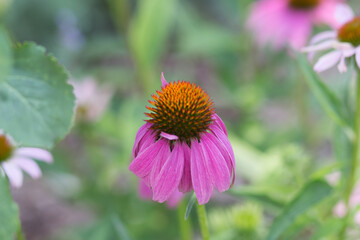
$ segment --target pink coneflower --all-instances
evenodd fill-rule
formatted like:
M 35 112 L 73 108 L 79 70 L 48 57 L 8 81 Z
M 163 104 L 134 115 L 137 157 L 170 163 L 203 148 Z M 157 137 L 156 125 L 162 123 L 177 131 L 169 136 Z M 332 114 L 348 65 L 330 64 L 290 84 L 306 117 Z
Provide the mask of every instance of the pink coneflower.
M 346 72 L 347 70 L 345 59 L 355 55 L 356 63 L 360 68 L 360 17 L 355 15 L 350 7 L 344 4 L 339 4 L 336 9 L 335 16 L 340 27 L 331 31 L 322 32 L 313 37 L 310 43 L 311 45 L 302 49 L 303 52 L 308 52 L 312 54 L 315 52 L 333 49 L 333 50 L 321 57 L 319 59 L 314 66 L 314 70 L 318 72 L 324 71 L 336 65 L 337 65 L 339 72 Z
M 247 25 L 248 27 L 254 34 L 258 43 L 262 46 L 268 44 L 272 45 L 276 50 L 290 45 L 293 49 L 299 49 L 305 45 L 312 32 L 313 24 L 326 24 L 335 27 L 337 23 L 334 16 L 335 6 L 342 0 L 261 0 L 255 3 L 250 15 Z
M 77 114 L 77 118 L 81 121 L 89 122 L 93 122 L 97 120 L 101 117 L 109 103 L 114 91 L 111 87 L 106 85 L 104 86 L 99 86 L 95 79 L 91 77 L 87 77 L 80 81 L 69 80 L 74 88 L 74 93 L 76 97 Z
M 181 201 L 185 195 L 185 194 L 180 192 L 177 190 L 175 190 L 166 202 L 169 208 L 175 208 Z M 141 180 L 139 184 L 139 194 L 141 198 L 146 199 L 152 199 L 153 195 L 152 190 Z
M 235 157 L 231 145 L 228 139 L 226 127 L 215 111 L 213 103 L 207 93 L 195 84 L 183 81 L 173 82 L 168 84 L 162 74 L 162 89 L 152 96 L 153 100 L 148 101 L 154 107 L 146 107 L 152 112 L 145 114 L 150 118 L 139 130 L 136 136 L 133 152 L 134 159 L 130 165 L 129 169 L 140 178 L 153 190 L 153 201 L 163 202 L 169 199 L 172 194 L 177 190 L 184 193 L 194 190 L 200 205 L 209 202 L 214 186 L 220 193 L 230 188 L 234 180 Z
M 52 155 L 47 151 L 42 149 L 36 148 L 25 148 L 27 147 L 16 148 L 15 145 L 9 136 L 5 135 L 0 129 L 0 171 L 2 168 L 10 181 L 11 185 L 17 188 L 22 186 L 23 180 L 23 175 L 22 170 L 29 174 L 32 178 L 36 179 L 41 177 L 42 173 L 39 167 L 33 159 L 35 159 L 46 162 L 51 163 L 53 160 Z

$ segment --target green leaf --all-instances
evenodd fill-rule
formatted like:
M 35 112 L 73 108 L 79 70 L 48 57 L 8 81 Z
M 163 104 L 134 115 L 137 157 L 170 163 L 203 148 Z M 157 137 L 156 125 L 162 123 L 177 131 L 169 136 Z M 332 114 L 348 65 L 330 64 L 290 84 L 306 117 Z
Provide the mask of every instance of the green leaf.
M 321 225 L 321 226 L 315 233 L 312 237 L 311 240 L 321 240 L 326 239 L 326 237 L 332 236 L 336 236 L 341 230 L 345 223 L 343 219 L 341 218 L 332 218 L 327 220 Z
M 331 119 L 337 124 L 346 128 L 350 128 L 349 122 L 342 109 L 342 105 L 340 101 L 336 95 L 321 81 L 308 62 L 305 56 L 301 54 L 297 54 L 297 61 L 302 72 L 310 88 L 324 110 Z
M 5 30 L 1 27 L 0 28 L 0 82 L 1 82 L 5 81 L 6 77 L 7 77 L 11 70 L 12 62 L 12 56 L 11 45 L 7 34 Z
M 128 233 L 123 223 L 117 214 L 112 214 L 111 217 L 111 221 L 120 240 L 121 239 L 125 240 L 129 240 L 132 238 L 130 238 Z
M 16 142 L 24 146 L 51 148 L 55 142 L 64 137 L 71 127 L 74 111 L 75 98 L 73 92 L 72 86 L 67 83 L 68 76 L 63 67 L 59 65 L 54 57 L 49 55 L 45 55 L 45 49 L 32 43 L 25 43 L 14 48 L 14 65 L 11 74 L 7 77 L 6 81 L 0 83 L 0 128 L 11 135 Z
M 278 239 L 281 234 L 290 226 L 291 226 L 297 217 L 303 214 L 312 207 L 331 194 L 332 189 L 325 181 L 321 180 L 315 180 L 308 183 L 297 195 L 285 208 L 281 214 L 276 218 L 270 229 L 270 231 L 266 239 L 269 240 L 274 240 Z
M 185 220 L 187 220 L 195 203 L 196 201 L 196 196 L 194 192 L 193 194 L 189 201 L 187 207 L 186 205 Z
M 16 232 L 20 224 L 18 214 L 18 208 L 17 206 L 12 199 L 9 189 L 8 184 L 4 177 L 0 177 L 0 231 L 0 239 L 5 240 L 13 240 L 15 237 Z
M 281 200 L 277 199 L 264 192 L 263 189 L 255 188 L 257 187 L 249 187 L 245 186 L 247 187 L 242 187 L 234 188 L 228 191 L 227 193 L 238 197 L 242 197 L 252 199 L 260 202 L 261 203 L 265 204 L 277 209 L 281 209 L 286 204 Z

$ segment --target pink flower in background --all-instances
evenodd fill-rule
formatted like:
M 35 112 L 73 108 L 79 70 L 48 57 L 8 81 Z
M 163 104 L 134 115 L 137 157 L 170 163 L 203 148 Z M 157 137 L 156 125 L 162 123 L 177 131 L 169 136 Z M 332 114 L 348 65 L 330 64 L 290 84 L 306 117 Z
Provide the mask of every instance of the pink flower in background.
M 360 67 L 360 17 L 356 17 L 350 7 L 344 4 L 339 4 L 336 9 L 336 13 L 335 14 L 337 21 L 339 27 L 333 30 L 320 33 L 314 36 L 311 41 L 309 46 L 302 49 L 303 52 L 309 52 L 312 59 L 312 54 L 318 51 L 333 50 L 319 58 L 314 67 L 315 72 L 322 72 L 336 65 L 341 73 L 347 71 L 346 58 L 355 56 L 358 67 Z
M 263 46 L 269 44 L 275 49 L 280 49 L 289 45 L 291 48 L 298 49 L 305 45 L 312 32 L 313 26 L 316 24 L 325 24 L 336 27 L 337 23 L 334 16 L 335 8 L 336 4 L 343 1 L 339 0 L 260 0 L 255 3 L 249 17 L 247 24 L 248 29 L 253 32 L 259 45 Z
M 167 201 L 167 205 L 171 208 L 175 208 L 181 201 L 185 195 L 185 194 L 180 192 L 177 190 L 175 190 L 173 194 L 169 197 Z M 153 196 L 152 191 L 144 182 L 144 181 L 141 180 L 139 184 L 139 194 L 141 198 L 146 199 L 152 199 Z
M 150 118 L 139 130 L 136 136 L 133 151 L 134 159 L 128 168 L 152 189 L 154 201 L 163 202 L 169 200 L 176 190 L 184 193 L 194 190 L 200 205 L 208 202 L 212 194 L 214 187 L 223 192 L 230 188 L 234 180 L 235 157 L 230 143 L 228 139 L 225 125 L 216 113 L 210 98 L 204 90 L 192 83 L 182 81 L 167 83 L 162 74 L 162 89 L 152 96 L 153 100 L 148 101 L 154 107 L 146 107 L 152 112 L 145 114 Z
M 351 208 L 355 208 L 360 205 L 360 182 L 358 182 L 354 189 L 352 193 L 349 201 L 349 205 Z M 345 216 L 347 212 L 346 206 L 344 201 L 341 201 L 334 207 L 333 212 L 334 214 L 339 217 L 345 217 Z M 355 215 L 355 217 L 354 219 L 356 223 L 360 225 L 360 211 L 358 210 Z
M 86 77 L 82 81 L 78 81 L 70 80 L 70 81 L 74 88 L 74 93 L 76 97 L 77 114 L 77 118 L 83 121 L 93 122 L 99 119 L 103 114 L 107 107 L 114 92 L 110 86 L 99 86 L 95 79 L 91 77 Z
M 23 175 L 22 170 L 29 174 L 32 178 L 36 179 L 41 177 L 42 173 L 39 167 L 33 159 L 35 159 L 49 163 L 53 161 L 52 155 L 47 151 L 42 149 L 36 148 L 28 148 L 24 147 L 18 148 L 15 147 L 13 142 L 10 137 L 6 135 L 0 130 L 0 170 L 2 169 L 8 177 L 10 181 L 11 185 L 17 188 L 21 187 L 23 182 Z

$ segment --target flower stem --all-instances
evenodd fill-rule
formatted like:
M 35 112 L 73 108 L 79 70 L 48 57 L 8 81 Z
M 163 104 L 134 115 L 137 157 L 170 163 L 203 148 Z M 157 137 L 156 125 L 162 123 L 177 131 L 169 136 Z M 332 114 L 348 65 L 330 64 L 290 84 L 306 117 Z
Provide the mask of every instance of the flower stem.
M 191 240 L 192 238 L 192 234 L 190 222 L 189 220 L 185 220 L 184 218 L 186 209 L 186 206 L 184 200 L 183 202 L 182 200 L 177 209 L 178 217 L 178 221 L 180 229 L 181 235 L 181 239 L 184 240 Z
M 205 205 L 199 205 L 199 203 L 197 203 L 197 209 L 199 222 L 202 236 L 203 240 L 209 240 L 210 238 L 210 236 L 208 228 L 206 213 Z
M 351 206 L 349 204 L 350 199 L 352 191 L 356 181 L 356 176 L 358 165 L 359 152 L 360 134 L 360 72 L 358 69 L 357 73 L 356 92 L 356 98 L 354 118 L 354 132 L 355 134 L 353 146 L 353 152 L 349 171 L 350 171 L 345 193 L 345 202 L 347 210 L 347 214 L 345 218 L 345 222 L 343 231 L 341 233 L 342 238 L 340 239 L 345 239 L 346 229 L 349 222 L 350 214 L 350 210 Z

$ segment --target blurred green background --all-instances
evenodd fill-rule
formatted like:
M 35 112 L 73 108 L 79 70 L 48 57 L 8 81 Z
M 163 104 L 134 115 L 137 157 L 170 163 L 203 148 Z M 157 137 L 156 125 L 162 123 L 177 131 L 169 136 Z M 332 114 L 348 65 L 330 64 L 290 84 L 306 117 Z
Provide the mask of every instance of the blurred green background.
M 33 41 L 46 47 L 68 70 L 74 82 L 88 78 L 95 79 L 98 84 L 112 89 L 112 97 L 105 110 L 96 120 L 89 121 L 78 116 L 71 134 L 53 149 L 55 163 L 49 166 L 43 163 L 44 179 L 35 181 L 27 178 L 23 188 L 13 191 L 14 198 L 19 204 L 22 223 L 26 237 L 30 240 L 75 240 L 150 239 L 159 240 L 180 239 L 179 221 L 183 219 L 184 209 L 191 194 L 184 199 L 181 210 L 169 209 L 166 205 L 140 199 L 137 188 L 138 180 L 128 169 L 132 148 L 137 130 L 144 122 L 147 101 L 156 89 L 160 89 L 160 73 L 164 71 L 167 81 L 184 80 L 194 82 L 207 91 L 214 101 L 218 115 L 222 118 L 227 126 L 236 157 L 237 168 L 234 189 L 242 189 L 242 194 L 216 193 L 207 205 L 209 222 L 212 239 L 264 239 L 273 220 L 279 213 L 284 203 L 290 199 L 319 168 L 336 164 L 335 156 L 347 151 L 335 152 L 333 142 L 334 125 L 326 117 L 316 100 L 308 90 L 295 62 L 287 52 L 275 52 L 257 47 L 245 25 L 252 0 L 231 0 L 225 1 L 207 0 L 75 0 L 4 0 L 0 2 L 5 24 L 13 41 Z M 307 239 L 318 225 L 303 220 L 314 217 L 312 212 L 299 218 L 286 233 L 287 239 Z M 323 75 L 328 85 L 342 94 L 347 83 L 338 81 L 339 74 L 334 70 Z M 193 239 L 201 239 L 195 210 L 187 221 L 191 225 Z M 336 202 L 336 195 L 325 201 Z M 335 139 L 342 141 L 338 134 Z

